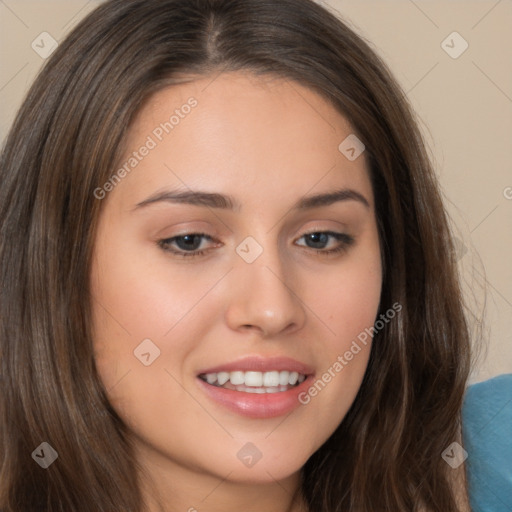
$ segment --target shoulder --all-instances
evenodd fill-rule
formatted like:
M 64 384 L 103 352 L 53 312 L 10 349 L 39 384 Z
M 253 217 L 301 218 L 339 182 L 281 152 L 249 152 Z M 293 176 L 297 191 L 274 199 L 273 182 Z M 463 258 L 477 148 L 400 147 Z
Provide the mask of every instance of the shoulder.
M 505 374 L 471 386 L 467 389 L 462 414 L 462 428 L 464 447 L 468 454 L 466 462 L 468 485 L 471 504 L 473 512 L 497 512 L 509 509 L 512 503 L 512 374 Z

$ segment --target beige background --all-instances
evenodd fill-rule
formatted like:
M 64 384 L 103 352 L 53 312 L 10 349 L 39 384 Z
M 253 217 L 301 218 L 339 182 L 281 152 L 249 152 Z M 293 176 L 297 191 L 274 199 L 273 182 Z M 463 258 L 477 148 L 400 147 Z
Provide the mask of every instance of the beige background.
M 391 67 L 423 122 L 423 127 L 440 179 L 449 212 L 454 224 L 459 242 L 459 261 L 468 301 L 476 318 L 480 317 L 485 306 L 485 338 L 488 345 L 471 380 L 479 381 L 501 373 L 512 373 L 512 20 L 512 2 L 508 0 L 477 1 L 375 0 L 329 0 L 322 3 L 335 11 L 369 42 Z M 32 47 L 32 42 L 41 40 L 40 33 L 47 32 L 58 42 L 100 2 L 80 0 L 0 0 L 0 140 L 4 139 L 18 107 L 44 60 Z M 470 46 L 457 58 L 452 58 L 443 48 L 453 53 L 463 48 L 463 40 L 450 37 L 442 47 L 442 43 L 455 30 Z

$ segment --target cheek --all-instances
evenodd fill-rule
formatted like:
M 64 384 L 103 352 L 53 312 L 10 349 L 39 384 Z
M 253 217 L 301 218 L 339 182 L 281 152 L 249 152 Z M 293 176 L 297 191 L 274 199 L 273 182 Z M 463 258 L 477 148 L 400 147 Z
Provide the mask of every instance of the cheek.
M 318 345 L 323 348 L 322 369 L 315 375 L 315 380 L 305 394 L 300 398 L 303 405 L 311 410 L 308 416 L 317 424 L 322 426 L 323 433 L 334 431 L 347 413 L 357 394 L 365 373 L 371 349 L 373 327 L 376 319 L 380 300 L 382 275 L 379 252 L 373 242 L 366 251 L 358 252 L 357 258 L 347 260 L 344 269 L 331 275 L 327 286 L 321 287 L 311 285 L 310 289 L 314 290 L 311 296 L 317 297 L 316 301 L 312 303 L 325 321 L 322 338 Z M 326 439 L 319 437 L 316 448 Z
M 169 377 L 163 370 L 168 368 L 181 380 L 182 369 L 181 364 L 205 336 L 206 325 L 197 317 L 202 309 L 195 306 L 218 279 L 215 272 L 196 274 L 192 280 L 190 272 L 185 272 L 175 265 L 170 265 L 167 257 L 148 244 L 142 247 L 125 241 L 134 240 L 134 236 L 115 236 L 120 230 L 111 229 L 99 236 L 91 276 L 91 289 L 93 300 L 93 336 L 96 365 L 106 390 L 112 390 L 110 398 L 118 400 L 121 407 L 124 402 L 123 397 L 135 397 L 133 404 L 150 404 L 150 400 L 139 395 L 141 390 L 153 393 L 152 387 L 161 385 L 155 377 L 157 371 L 163 374 L 162 380 L 168 381 Z M 146 367 L 139 358 L 149 352 L 151 365 Z M 209 308 L 217 306 L 211 303 Z M 138 347 L 146 347 L 143 351 Z
M 311 282 L 308 286 L 310 300 L 324 321 L 325 329 L 324 343 L 327 350 L 332 353 L 347 350 L 354 339 L 374 324 L 378 310 L 381 295 L 382 273 L 376 233 L 375 238 L 359 251 L 351 254 L 336 271 L 326 275 L 323 281 L 311 278 Z
M 187 369 L 184 363 L 206 336 L 207 327 L 201 322 L 200 309 L 194 309 L 204 283 L 197 283 L 197 289 L 181 292 L 144 271 L 144 266 L 135 268 L 133 261 L 123 265 L 118 259 L 118 265 L 112 265 L 96 290 L 98 299 L 93 309 L 95 361 L 101 379 L 110 401 L 118 413 L 134 432 L 144 433 L 153 428 L 159 439 L 165 439 L 169 429 L 177 432 L 184 429 L 180 419 L 184 413 L 189 421 L 201 425 L 202 411 L 191 402 L 188 393 L 179 383 L 184 381 Z M 178 403 L 181 414 L 174 416 L 168 413 L 176 410 Z M 179 452 L 179 444 L 172 449 Z
M 191 313 L 223 274 L 223 268 L 210 268 L 206 271 L 192 271 L 192 266 L 184 262 L 179 263 L 148 239 L 138 240 L 133 232 L 109 226 L 99 233 L 91 285 L 96 313 L 95 323 L 98 327 L 98 340 L 104 339 L 111 345 L 120 345 L 129 339 L 133 349 L 144 339 L 160 340 L 168 344 L 172 339 L 175 327 L 183 321 L 188 322 Z M 126 351 L 126 346 L 118 346 L 118 350 Z
M 324 311 L 327 325 L 331 332 L 332 336 L 327 336 L 330 345 L 339 343 L 355 336 L 366 328 L 373 325 L 377 312 L 380 299 L 380 279 L 378 274 L 353 271 L 345 276 L 341 276 L 337 282 L 333 282 L 329 291 L 323 293 L 322 299 L 317 302 L 320 311 Z

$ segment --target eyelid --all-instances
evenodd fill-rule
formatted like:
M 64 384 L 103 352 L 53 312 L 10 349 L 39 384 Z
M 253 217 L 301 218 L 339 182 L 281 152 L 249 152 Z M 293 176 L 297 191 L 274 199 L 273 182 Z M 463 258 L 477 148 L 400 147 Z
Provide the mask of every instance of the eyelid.
M 177 234 L 167 238 L 161 239 L 157 241 L 157 245 L 165 251 L 177 256 L 190 257 L 201 255 L 208 251 L 208 249 L 197 250 L 193 251 L 188 251 L 178 250 L 166 248 L 166 247 L 173 243 L 177 239 L 182 238 L 188 236 L 198 236 L 211 242 L 215 242 L 220 243 L 214 237 L 208 234 L 203 232 L 199 232 L 189 231 L 181 234 Z
M 338 246 L 332 249 L 321 249 L 309 247 L 306 245 L 298 245 L 298 246 L 326 256 L 333 255 L 345 251 L 355 242 L 355 238 L 348 234 L 326 229 L 313 229 L 307 231 L 300 236 L 297 241 L 311 234 L 325 234 L 330 237 L 335 239 L 339 242 Z M 166 248 L 177 239 L 189 236 L 197 236 L 212 242 L 221 243 L 212 236 L 206 233 L 190 231 L 167 238 L 159 240 L 157 243 L 161 249 L 178 257 L 189 258 L 197 256 L 201 256 L 210 251 L 210 249 L 197 249 L 192 251 L 178 250 Z
M 330 237 L 335 239 L 338 241 L 338 245 L 331 249 L 320 249 L 309 247 L 305 245 L 298 245 L 310 250 L 326 256 L 333 255 L 343 252 L 349 248 L 350 246 L 354 244 L 356 240 L 355 237 L 346 233 L 329 230 L 319 230 L 317 229 L 312 231 L 307 232 L 300 236 L 299 239 L 307 236 L 313 234 L 325 234 Z

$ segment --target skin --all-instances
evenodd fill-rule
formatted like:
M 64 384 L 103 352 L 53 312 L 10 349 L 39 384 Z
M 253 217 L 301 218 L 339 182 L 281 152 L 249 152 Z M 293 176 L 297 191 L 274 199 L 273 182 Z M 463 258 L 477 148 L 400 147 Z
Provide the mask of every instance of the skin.
M 299 494 L 300 469 L 339 425 L 356 396 L 366 369 L 371 343 L 367 344 L 317 396 L 288 415 L 267 419 L 252 419 L 228 410 L 207 397 L 197 381 L 197 371 L 250 355 L 287 356 L 313 366 L 317 379 L 348 349 L 357 335 L 375 323 L 382 282 L 379 244 L 372 191 L 364 153 L 354 161 L 349 161 L 337 148 L 353 130 L 347 121 L 319 95 L 293 81 L 227 72 L 219 76 L 198 78 L 161 90 L 145 105 L 130 129 L 125 158 L 144 144 L 149 134 L 192 97 L 199 103 L 159 142 L 137 166 L 105 197 L 95 242 L 91 281 L 93 296 L 95 359 L 111 403 L 133 433 L 137 459 L 144 471 L 143 487 L 149 510 L 270 511 L 303 510 Z M 178 188 L 230 194 L 240 205 L 235 211 L 161 201 L 137 208 L 137 204 L 158 192 Z M 351 199 L 298 212 L 292 206 L 302 197 L 343 188 L 355 190 L 368 201 L 368 205 Z M 202 256 L 187 259 L 165 251 L 157 241 L 199 232 L 209 234 L 213 240 L 201 239 Z M 337 254 L 318 253 L 304 234 L 327 231 L 350 234 L 356 241 Z M 147 337 L 160 349 L 160 356 L 146 367 L 134 355 L 134 350 Z M 248 235 L 254 238 L 264 251 L 253 263 L 247 263 L 235 250 Z M 249 441 L 262 453 L 262 458 L 250 468 L 241 463 L 236 453 Z M 321 249 L 325 251 L 341 245 L 331 236 Z M 173 243 L 170 248 L 184 253 L 183 245 Z

